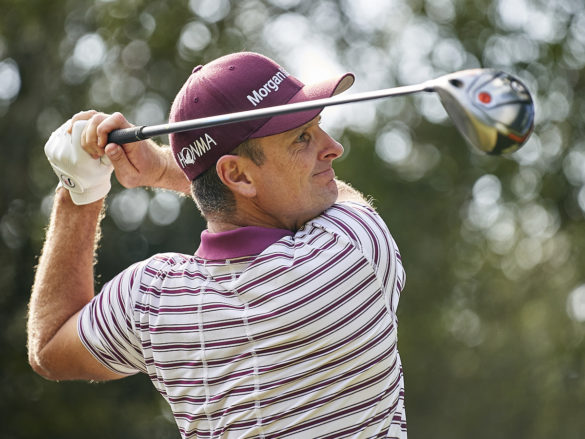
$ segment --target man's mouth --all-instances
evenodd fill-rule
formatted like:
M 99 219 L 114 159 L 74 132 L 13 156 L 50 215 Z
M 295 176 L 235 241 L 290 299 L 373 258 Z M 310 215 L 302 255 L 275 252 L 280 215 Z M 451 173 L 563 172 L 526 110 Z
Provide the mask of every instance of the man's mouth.
M 318 178 L 325 177 L 329 177 L 330 179 L 334 179 L 335 177 L 335 173 L 333 169 L 334 168 L 329 168 L 314 174 L 314 177 L 320 177 Z

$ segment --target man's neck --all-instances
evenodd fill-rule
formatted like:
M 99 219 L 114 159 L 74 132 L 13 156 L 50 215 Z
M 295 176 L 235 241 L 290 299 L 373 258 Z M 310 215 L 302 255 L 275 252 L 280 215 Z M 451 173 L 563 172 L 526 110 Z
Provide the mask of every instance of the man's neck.
M 215 233 L 228 231 L 247 226 L 254 226 L 268 228 L 286 229 L 294 231 L 291 223 L 290 227 L 283 219 L 271 215 L 266 212 L 256 208 L 252 203 L 246 204 L 242 203 L 235 213 L 227 218 L 217 217 L 207 218 L 207 228 L 209 232 Z
M 226 222 L 210 220 L 207 223 L 207 230 L 212 233 L 216 233 L 228 231 L 236 229 L 242 227 L 242 226 Z

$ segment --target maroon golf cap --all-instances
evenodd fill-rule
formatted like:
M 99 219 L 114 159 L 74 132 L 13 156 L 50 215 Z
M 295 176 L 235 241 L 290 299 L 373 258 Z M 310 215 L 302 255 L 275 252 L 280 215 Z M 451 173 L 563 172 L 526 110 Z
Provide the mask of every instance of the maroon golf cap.
M 354 82 L 354 74 L 348 73 L 340 77 L 312 85 L 305 85 L 269 58 L 256 53 L 244 52 L 225 56 L 203 66 L 196 67 L 175 98 L 170 112 L 169 123 L 267 107 L 330 97 L 348 89 Z M 176 162 L 191 181 L 213 165 L 223 155 L 228 154 L 245 140 L 277 134 L 296 128 L 310 121 L 321 112 L 323 108 L 296 113 L 170 134 L 170 142 Z

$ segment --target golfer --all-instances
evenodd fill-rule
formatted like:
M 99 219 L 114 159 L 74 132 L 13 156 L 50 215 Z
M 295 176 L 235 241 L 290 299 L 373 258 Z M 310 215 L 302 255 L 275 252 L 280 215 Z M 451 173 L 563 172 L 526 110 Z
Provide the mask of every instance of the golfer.
M 112 380 L 143 372 L 170 405 L 182 438 L 277 438 L 406 437 L 403 373 L 397 347 L 397 305 L 405 280 L 399 252 L 386 224 L 360 193 L 336 179 L 331 163 L 343 154 L 343 148 L 320 127 L 320 109 L 298 113 L 174 134 L 170 136 L 170 148 L 143 141 L 124 145 L 106 144 L 109 131 L 132 126 L 121 114 L 107 115 L 93 111 L 79 112 L 71 122 L 86 121 L 79 141 L 90 161 L 107 155 L 118 180 L 127 187 L 159 187 L 191 194 L 208 225 L 194 254 L 160 253 L 124 269 L 95 295 L 93 264 L 110 176 L 90 178 L 74 160 L 53 167 L 61 178 L 33 288 L 28 322 L 30 363 L 36 372 L 51 380 Z M 354 82 L 351 73 L 314 85 L 305 85 L 272 60 L 251 52 L 231 54 L 194 69 L 175 99 L 170 112 L 171 122 L 328 97 L 346 90 Z M 69 136 L 75 124 L 69 123 L 56 136 Z M 197 244 L 199 231 L 183 238 Z

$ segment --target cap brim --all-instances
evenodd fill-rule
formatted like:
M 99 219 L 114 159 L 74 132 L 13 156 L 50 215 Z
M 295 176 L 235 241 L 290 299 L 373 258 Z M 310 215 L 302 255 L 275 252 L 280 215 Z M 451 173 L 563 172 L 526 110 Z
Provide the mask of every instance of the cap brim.
M 330 97 L 342 93 L 351 87 L 354 83 L 355 77 L 352 73 L 347 73 L 340 77 L 327 80 L 316 84 L 306 85 L 299 90 L 288 102 L 289 104 L 314 100 Z M 296 128 L 310 121 L 323 111 L 323 107 L 317 109 L 276 116 L 271 118 L 250 136 L 250 138 L 258 138 L 282 133 Z

